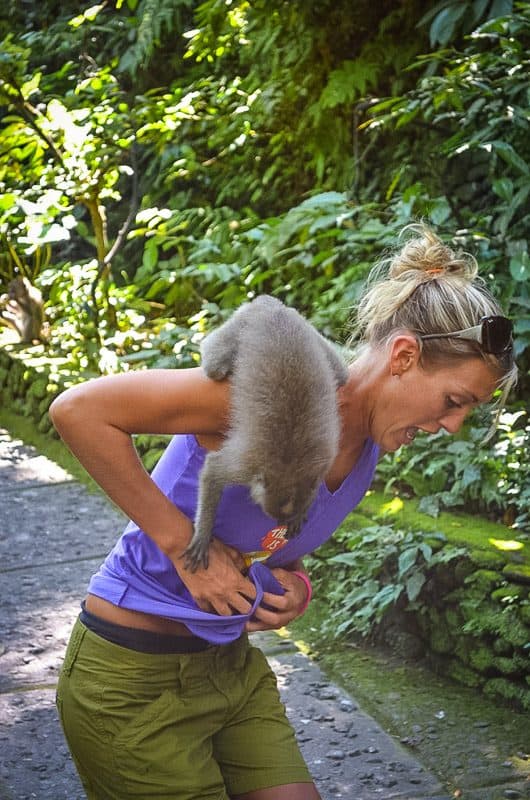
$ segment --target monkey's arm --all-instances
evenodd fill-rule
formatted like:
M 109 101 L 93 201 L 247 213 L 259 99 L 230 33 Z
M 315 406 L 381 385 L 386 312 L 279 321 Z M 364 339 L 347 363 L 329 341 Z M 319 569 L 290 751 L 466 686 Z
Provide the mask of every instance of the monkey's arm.
M 223 456 L 222 451 L 210 452 L 207 456 L 200 475 L 197 513 L 192 538 L 184 553 L 186 569 L 195 572 L 200 564 L 206 569 L 209 561 L 208 554 L 217 507 L 226 483 L 226 471 L 223 464 Z

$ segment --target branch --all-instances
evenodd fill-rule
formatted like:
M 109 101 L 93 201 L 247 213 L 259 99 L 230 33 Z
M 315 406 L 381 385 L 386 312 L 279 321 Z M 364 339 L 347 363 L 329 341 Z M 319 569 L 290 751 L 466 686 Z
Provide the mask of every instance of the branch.
M 136 147 L 133 143 L 131 150 L 131 161 L 133 173 L 132 178 L 132 191 L 129 211 L 127 217 L 119 231 L 113 244 L 103 260 L 103 265 L 108 265 L 112 260 L 124 243 L 127 234 L 136 216 L 139 205 L 139 191 L 138 168 Z
M 17 95 L 17 99 L 10 98 L 8 94 L 3 93 L 9 101 L 13 103 L 19 114 L 36 133 L 39 137 L 47 146 L 62 168 L 66 170 L 62 155 L 53 142 L 48 136 L 40 127 L 36 120 L 38 113 L 33 108 L 25 99 L 19 86 L 15 83 L 10 83 Z

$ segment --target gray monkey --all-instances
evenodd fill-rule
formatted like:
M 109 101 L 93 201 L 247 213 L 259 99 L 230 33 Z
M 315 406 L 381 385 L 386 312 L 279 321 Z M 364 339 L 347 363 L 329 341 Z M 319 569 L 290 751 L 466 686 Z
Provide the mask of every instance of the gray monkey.
M 218 502 L 226 484 L 241 484 L 249 486 L 252 499 L 273 519 L 287 527 L 286 536 L 290 538 L 298 533 L 321 482 L 335 459 L 339 446 L 340 425 L 336 391 L 348 378 L 347 368 L 333 346 L 323 337 L 296 311 L 272 297 L 264 295 L 240 307 L 227 322 L 206 337 L 201 346 L 202 366 L 207 376 L 215 380 L 231 379 L 231 408 L 228 433 L 220 449 L 208 453 L 200 475 L 198 503 L 193 536 L 185 554 L 186 567 L 195 571 L 201 562 L 207 568 L 209 546 Z
M 43 302 L 41 292 L 31 284 L 27 278 L 20 276 L 10 281 L 8 288 L 8 292 L 0 297 L 0 324 L 14 328 L 17 332 L 21 342 L 30 343 L 35 340 L 42 340 L 41 332 L 44 320 Z

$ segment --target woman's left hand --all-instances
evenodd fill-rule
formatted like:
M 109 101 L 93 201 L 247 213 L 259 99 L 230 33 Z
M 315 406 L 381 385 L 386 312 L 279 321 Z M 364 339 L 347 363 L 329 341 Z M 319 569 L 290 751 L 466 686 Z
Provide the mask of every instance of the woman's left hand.
M 246 624 L 246 632 L 276 629 L 285 626 L 299 615 L 307 598 L 308 589 L 304 582 L 293 572 L 280 568 L 273 568 L 271 572 L 284 589 L 284 594 L 280 595 L 267 592 L 264 593 L 262 603 L 255 611 L 253 619 Z M 264 603 L 269 608 L 263 608 Z

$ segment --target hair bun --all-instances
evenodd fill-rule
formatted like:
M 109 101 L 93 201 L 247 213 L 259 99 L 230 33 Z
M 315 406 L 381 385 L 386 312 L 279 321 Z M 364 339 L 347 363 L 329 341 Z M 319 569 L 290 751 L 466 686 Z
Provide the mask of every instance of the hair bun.
M 405 244 L 400 251 L 391 258 L 388 275 L 391 279 L 405 280 L 409 279 L 424 280 L 449 276 L 471 281 L 477 276 L 478 270 L 477 262 L 471 254 L 463 252 L 457 252 L 443 242 L 427 227 L 423 225 L 410 225 L 405 230 L 410 231 L 414 234 Z

